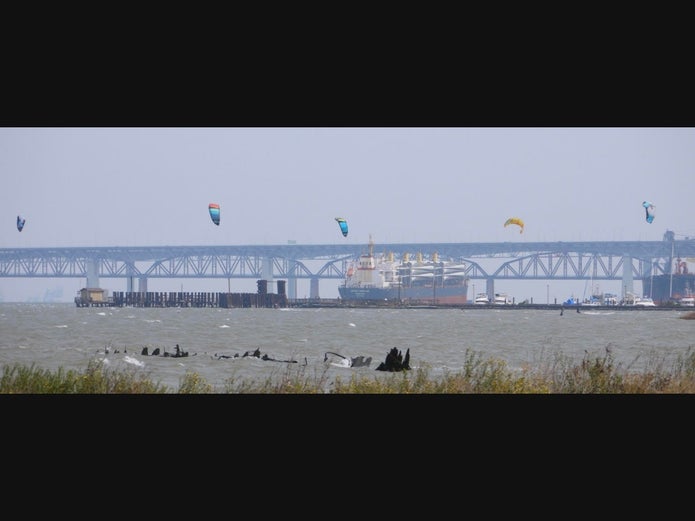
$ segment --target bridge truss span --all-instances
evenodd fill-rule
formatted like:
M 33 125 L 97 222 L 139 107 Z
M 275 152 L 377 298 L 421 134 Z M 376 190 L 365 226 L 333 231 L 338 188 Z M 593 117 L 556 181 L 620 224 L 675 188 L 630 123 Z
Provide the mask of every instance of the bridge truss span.
M 598 253 L 564 252 L 560 252 L 531 254 L 505 262 L 490 276 L 495 279 L 534 279 L 551 280 L 555 279 L 572 280 L 613 280 L 622 279 L 625 275 L 627 269 L 633 278 L 641 278 L 650 274 L 652 269 L 655 274 L 667 274 L 668 263 L 650 259 L 641 259 L 623 255 L 606 255 Z
M 270 279 L 309 279 L 314 283 L 324 279 L 343 280 L 351 262 L 365 251 L 366 245 L 340 244 L 301 245 L 177 246 L 131 247 L 0 248 L 0 278 L 87 278 L 87 285 L 98 284 L 99 278 L 126 278 L 144 281 L 150 278 L 173 279 L 179 278 Z M 672 238 L 661 241 L 556 242 L 526 243 L 444 243 L 374 244 L 374 252 L 393 252 L 396 259 L 419 252 L 430 258 L 435 251 L 441 260 L 454 260 L 465 264 L 465 275 L 471 279 L 566 280 L 596 280 L 643 279 L 650 276 L 671 273 L 678 259 L 695 259 L 695 239 L 676 240 Z

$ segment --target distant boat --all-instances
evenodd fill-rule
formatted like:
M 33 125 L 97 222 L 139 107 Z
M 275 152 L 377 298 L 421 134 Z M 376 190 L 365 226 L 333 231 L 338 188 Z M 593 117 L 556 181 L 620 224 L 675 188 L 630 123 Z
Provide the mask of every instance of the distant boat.
M 631 293 L 628 293 L 623 301 L 623 305 L 629 306 L 642 307 L 657 307 L 652 298 L 644 296 L 642 297 L 637 296 Z
M 494 306 L 495 305 L 512 305 L 514 300 L 505 293 L 495 293 L 493 301 Z
M 589 299 L 585 299 L 581 304 L 583 306 L 600 306 L 601 304 L 601 298 L 595 295 L 592 295 Z
M 695 294 L 689 289 L 690 288 L 686 289 L 685 295 L 680 298 L 679 301 L 680 305 L 686 307 L 695 307 Z
M 487 294 L 485 293 L 478 293 L 475 298 L 474 300 L 474 304 L 481 305 L 486 305 L 490 304 L 490 300 Z
M 593 294 L 589 298 L 584 300 L 581 304 L 583 306 L 617 306 L 619 302 L 617 294 L 609 293 L 605 293 L 601 294 Z
M 619 302 L 618 295 L 613 293 L 604 293 L 603 298 L 603 303 L 604 305 L 613 306 L 617 306 Z

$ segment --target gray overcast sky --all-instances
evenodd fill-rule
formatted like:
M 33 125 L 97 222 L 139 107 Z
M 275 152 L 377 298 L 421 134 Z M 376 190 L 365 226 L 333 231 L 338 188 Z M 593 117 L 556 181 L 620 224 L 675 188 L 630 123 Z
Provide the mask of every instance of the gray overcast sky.
M 135 246 L 249 244 L 286 244 L 289 239 L 301 244 L 366 243 L 370 233 L 376 242 L 452 242 L 660 240 L 667 229 L 683 236 L 695 236 L 694 203 L 695 128 L 8 128 L 0 128 L 0 168 L 2 172 L 0 248 L 67 246 Z M 14 281 L 0 277 L 0 298 L 8 301 L 42 296 L 47 281 Z M 51 281 L 49 286 L 65 286 L 64 300 L 69 300 L 84 282 Z M 211 223 L 206 206 L 212 201 L 221 205 L 221 226 Z M 654 223 L 646 224 L 641 204 L 647 199 L 657 207 Z M 547 290 L 545 282 L 523 292 L 544 303 Z M 526 223 L 524 234 L 502 224 L 509 217 L 518 216 Z M 350 235 L 343 239 L 334 220 L 339 215 L 349 220 Z M 15 227 L 17 214 L 26 218 L 26 226 L 20 234 Z M 321 297 L 338 296 L 323 281 Z M 563 288 L 557 299 L 567 298 Z M 226 291 L 226 285 L 209 291 Z M 152 291 L 177 289 L 153 287 Z

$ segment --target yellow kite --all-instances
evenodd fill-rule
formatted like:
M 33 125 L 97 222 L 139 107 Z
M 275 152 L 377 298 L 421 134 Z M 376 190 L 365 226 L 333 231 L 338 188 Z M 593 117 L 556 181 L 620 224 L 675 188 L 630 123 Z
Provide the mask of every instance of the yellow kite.
M 523 233 L 524 225 L 524 223 L 520 218 L 514 217 L 507 219 L 505 223 L 504 222 L 504 227 L 506 227 L 511 224 L 515 224 L 519 226 L 520 228 L 520 232 L 518 233 Z

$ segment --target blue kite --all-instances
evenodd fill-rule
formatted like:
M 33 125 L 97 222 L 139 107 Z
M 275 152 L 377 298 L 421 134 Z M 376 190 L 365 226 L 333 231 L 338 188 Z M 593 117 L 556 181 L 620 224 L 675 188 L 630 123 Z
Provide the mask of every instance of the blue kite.
M 642 205 L 645 209 L 646 215 L 646 219 L 647 223 L 652 223 L 654 219 L 655 216 L 654 211 L 655 207 L 652 203 L 648 201 L 643 201 Z
M 348 226 L 347 222 L 344 218 L 338 217 L 334 218 L 338 223 L 340 227 L 343 236 L 347 238 L 348 232 Z

